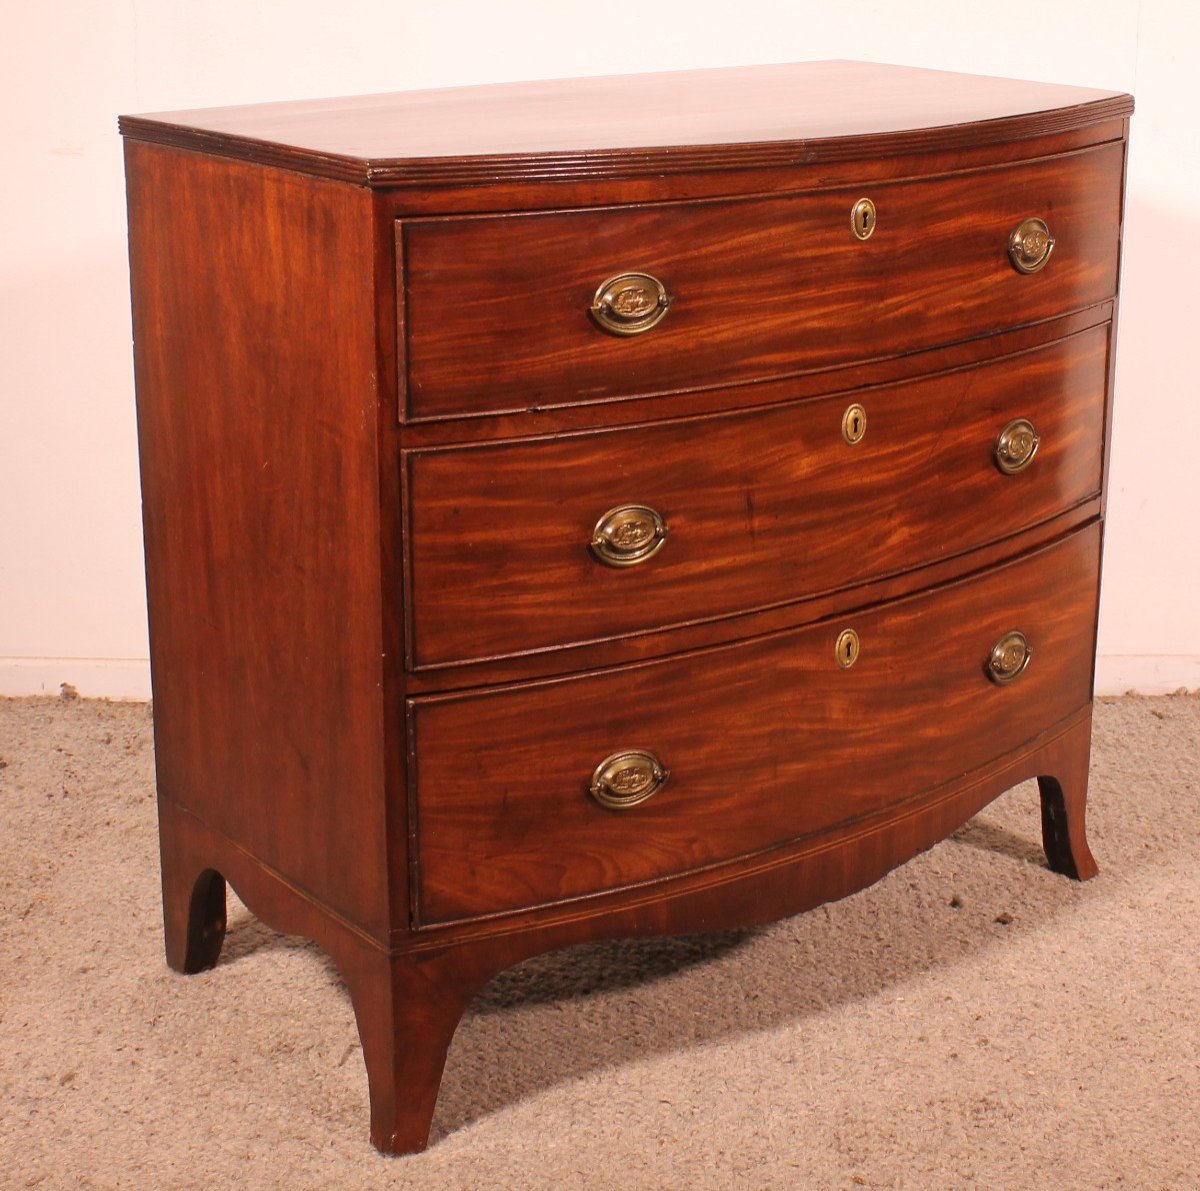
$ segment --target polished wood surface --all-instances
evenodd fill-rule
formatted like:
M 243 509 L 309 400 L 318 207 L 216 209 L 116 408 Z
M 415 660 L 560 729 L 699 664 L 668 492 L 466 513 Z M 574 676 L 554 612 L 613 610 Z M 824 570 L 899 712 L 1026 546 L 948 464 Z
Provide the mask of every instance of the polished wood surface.
M 944 774 L 965 773 L 995 759 L 1084 705 L 1089 699 L 1094 639 L 1080 627 L 1094 622 L 1099 536 L 1094 527 L 1030 559 L 924 596 L 843 615 L 807 629 L 672 660 L 538 685 L 415 700 L 413 706 L 419 919 L 425 924 L 515 909 L 644 882 L 754 852 L 902 803 Z M 642 805 L 616 813 L 596 805 L 586 788 L 599 761 L 624 748 L 649 749 L 671 773 L 667 784 Z M 1026 633 L 1033 658 L 1023 677 L 1004 689 L 988 680 L 984 665 L 996 640 L 1014 628 Z M 835 658 L 835 639 L 846 626 L 860 634 L 862 652 L 853 667 L 842 671 Z
M 992 335 L 900 355 L 852 363 L 835 368 L 743 384 L 608 402 L 546 407 L 494 415 L 476 415 L 402 423 L 398 433 L 406 449 L 458 445 L 495 440 L 549 436 L 670 419 L 731 412 L 872 387 L 958 369 L 1043 346 L 1111 321 L 1117 303 L 1112 298 L 1097 305 Z
M 253 913 L 279 931 L 312 939 L 335 961 L 354 1006 L 370 1089 L 372 1142 L 384 1153 L 401 1154 L 424 1149 L 448 1047 L 465 1005 L 500 970 L 544 951 L 619 936 L 676 934 L 742 928 L 778 919 L 848 895 L 951 834 L 1004 790 L 1036 776 L 1043 787 L 1044 823 L 1060 809 L 1070 817 L 1071 829 L 1043 839 L 1051 867 L 1069 876 L 1088 875 L 1089 854 L 1083 837 L 1091 727 L 1090 707 L 1043 733 L 993 766 L 931 788 L 901 813 L 857 823 L 760 855 L 732 869 L 704 872 L 595 899 L 586 899 L 523 916 L 425 932 L 403 950 L 387 950 L 358 933 L 193 816 L 167 803 L 162 807 L 164 886 L 168 960 L 179 971 L 190 971 L 176 957 L 203 953 L 208 967 L 217 960 L 221 939 L 212 947 L 203 898 L 191 898 L 193 889 L 206 890 L 214 868 L 224 873 Z M 536 1063 L 538 1059 L 497 1049 L 496 1063 Z
M 716 929 L 767 921 L 851 893 L 945 836 L 1014 782 L 1038 777 L 1047 862 L 1079 880 L 1097 871 L 1085 835 L 1092 656 L 1113 370 L 1112 334 L 1129 97 L 881 67 L 831 64 L 296 105 L 125 121 L 167 962 L 189 973 L 219 960 L 228 884 L 270 926 L 315 940 L 334 959 L 355 1009 L 371 1097 L 371 1140 L 389 1154 L 422 1148 L 453 1031 L 470 998 L 503 967 L 548 949 L 611 936 Z M 645 341 L 598 343 L 585 307 L 604 276 L 661 263 L 678 305 Z M 620 502 L 655 499 L 671 522 L 667 546 L 648 566 L 622 576 L 598 570 L 585 548 L 595 518 Z M 596 762 L 623 747 L 661 749 L 672 776 L 649 803 L 623 814 L 593 806 L 586 789 Z M 989 460 L 995 433 L 1009 416 L 1032 416 L 1044 438 L 1030 471 L 1002 478 Z M 1011 225 L 1040 213 L 1059 239 L 1045 272 L 1019 278 L 1004 256 Z M 994 687 L 981 669 L 994 640 L 1014 627 L 1030 634 L 1034 661 L 1013 687 Z M 879 204 L 879 230 L 861 246 L 849 234 L 849 203 L 866 193 Z M 840 442 L 840 416 L 851 399 L 868 408 L 868 435 L 854 448 Z M 844 672 L 832 660 L 835 633 L 850 624 L 862 634 L 862 657 Z
M 407 372 L 406 416 L 415 419 L 603 400 L 757 379 L 908 352 L 1037 321 L 1103 301 L 1115 293 L 1123 150 L 1115 145 L 1044 161 L 875 187 L 870 194 L 879 211 L 875 234 L 862 243 L 851 232 L 851 210 L 862 188 L 830 189 L 791 197 L 581 210 L 516 216 L 407 221 L 401 224 Z M 605 333 L 588 315 L 593 295 L 606 278 L 629 271 L 647 272 L 663 282 L 675 301 L 665 318 L 652 330 L 629 338 Z M 1007 258 L 1008 236 L 1025 217 L 1041 212 L 1057 241 L 1048 266 L 1034 275 L 1020 275 Z
M 1109 328 L 1102 326 L 1039 349 L 933 377 L 728 416 L 673 420 L 628 429 L 407 454 L 413 664 L 429 666 L 590 641 L 744 612 L 920 566 L 1034 526 L 1099 494 Z M 597 518 L 622 502 L 652 506 L 667 520 L 668 540 L 653 557 L 626 569 L 604 566 L 587 547 Z M 996 468 L 993 449 L 1002 427 L 1017 417 L 1031 418 L 1042 439 L 1032 465 L 1014 476 Z M 841 419 L 850 403 L 862 403 L 868 420 L 865 436 L 852 447 L 842 438 Z
M 515 83 L 122 117 L 125 135 L 260 160 L 273 165 L 378 185 L 649 173 L 669 170 L 742 167 L 893 152 L 1014 140 L 1129 115 L 1130 96 L 1099 90 L 848 61 L 824 61 L 771 66 Z
M 1032 528 L 963 554 L 948 555 L 920 568 L 745 613 L 694 622 L 665 631 L 643 632 L 586 644 L 518 654 L 477 662 L 407 670 L 404 677 L 405 687 L 411 696 L 552 678 L 562 673 L 598 669 L 650 660 L 812 624 L 840 610 L 861 607 L 903 597 L 1038 549 L 1042 544 L 1100 516 L 1099 496 Z
M 382 742 L 380 520 L 374 423 L 377 403 L 369 194 L 351 188 L 130 141 L 127 152 L 134 337 L 159 796 L 187 807 L 341 913 L 380 933 L 389 924 Z

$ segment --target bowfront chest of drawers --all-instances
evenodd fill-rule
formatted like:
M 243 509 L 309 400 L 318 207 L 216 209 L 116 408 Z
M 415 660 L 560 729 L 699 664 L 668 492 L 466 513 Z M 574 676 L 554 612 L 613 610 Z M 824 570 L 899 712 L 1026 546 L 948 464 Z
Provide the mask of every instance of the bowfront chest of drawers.
M 355 1007 L 368 1074 L 374 1144 L 397 1153 L 424 1146 L 449 1041 L 468 1001 L 502 968 L 540 951 L 607 936 L 709 930 L 767 921 L 853 892 L 947 835 L 1007 787 L 1037 777 L 1049 865 L 1076 879 L 1094 874 L 1084 820 L 1129 96 L 856 63 L 794 66 L 492 87 L 125 118 L 136 360 L 168 962 L 189 973 L 215 963 L 224 937 L 226 880 L 268 924 L 315 939 L 337 962 Z

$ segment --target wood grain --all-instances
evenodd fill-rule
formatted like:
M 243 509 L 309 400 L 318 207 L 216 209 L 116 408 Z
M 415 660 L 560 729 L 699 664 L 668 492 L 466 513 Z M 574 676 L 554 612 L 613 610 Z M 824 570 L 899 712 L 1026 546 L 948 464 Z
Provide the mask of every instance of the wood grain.
M 408 377 L 402 408 L 413 419 L 515 410 L 677 391 L 800 372 L 931 347 L 1057 316 L 1107 299 L 1115 293 L 1124 148 L 1114 145 L 1036 162 L 871 188 L 880 217 L 873 237 L 860 243 L 851 232 L 850 214 L 862 188 L 829 189 L 795 196 L 512 215 L 403 221 L 400 225 Z M 654 330 L 629 338 L 606 334 L 587 313 L 598 285 L 628 270 L 648 272 L 661 280 L 675 299 L 669 314 Z M 1009 233 L 1028 215 L 1041 213 L 1058 241 L 1048 266 L 1032 276 L 1020 275 L 1006 258 Z
M 413 662 L 419 666 L 509 655 L 730 615 L 844 587 L 964 552 L 1040 523 L 1100 492 L 1108 327 L 1099 327 L 1052 346 L 940 376 L 725 417 L 687 419 L 607 432 L 408 454 Z M 669 538 L 656 555 L 637 566 L 617 569 L 600 564 L 588 548 L 593 525 L 612 507 L 628 503 L 648 504 L 666 518 Z M 1017 476 L 1001 474 L 992 451 L 1001 428 L 1017 416 L 1031 419 L 1043 439 L 1033 463 Z M 849 447 L 840 433 L 843 414 L 850 402 L 862 403 L 869 419 L 863 441 Z
M 203 951 L 207 919 L 203 897 L 191 899 L 197 910 L 188 920 L 189 895 L 211 888 L 209 874 L 221 871 L 255 915 L 279 931 L 312 939 L 330 955 L 347 987 L 355 1010 L 370 1090 L 372 1142 L 386 1154 L 423 1150 L 451 1035 L 466 1004 L 500 970 L 541 952 L 585 941 L 628 935 L 672 934 L 750 927 L 848 895 L 950 834 L 1001 792 L 1023 780 L 1038 776 L 1049 793 L 1051 815 L 1058 804 L 1080 829 L 1087 782 L 1091 719 L 1089 707 L 1040 733 L 1024 747 L 976 773 L 958 776 L 929 790 L 898 813 L 860 821 L 817 837 L 709 871 L 541 910 L 537 914 L 463 923 L 408 935 L 396 949 L 383 949 L 313 902 L 243 850 L 169 802 L 163 804 L 164 890 L 169 957 Z M 1064 818 L 1045 839 L 1047 852 L 1061 869 L 1076 865 L 1078 855 L 1063 851 Z M 504 1062 L 537 1062 L 535 1057 L 505 1056 Z
M 1107 91 L 849 61 L 826 61 L 739 68 L 517 83 L 129 116 L 120 121 L 124 134 L 370 185 L 428 185 L 583 177 L 645 175 L 712 168 L 748 168 L 1014 141 L 1129 115 L 1132 98 Z
M 521 909 L 683 873 L 834 827 L 914 797 L 946 775 L 964 773 L 999 758 L 1090 699 L 1099 532 L 1094 525 L 1024 560 L 912 599 L 866 609 L 805 629 L 721 649 L 564 680 L 410 701 L 416 755 L 417 855 L 420 922 L 428 924 Z M 626 748 L 650 749 L 671 772 L 667 785 L 649 801 L 627 812 L 605 811 L 586 792 L 593 769 L 604 757 Z M 985 676 L 984 664 L 995 641 L 1014 628 L 1030 640 L 1033 661 L 1012 686 L 998 687 Z M 859 633 L 863 646 L 857 664 L 843 671 L 833 657 L 836 637 L 848 625 Z
M 847 895 L 938 841 L 1015 781 L 1039 778 L 1047 859 L 1078 879 L 1096 871 L 1083 829 L 1123 172 L 1129 96 L 855 63 L 525 85 L 124 119 L 167 962 L 189 973 L 217 962 L 225 931 L 227 882 L 270 926 L 313 939 L 333 957 L 355 1007 L 371 1095 L 371 1140 L 387 1153 L 423 1147 L 450 1038 L 469 999 L 501 968 L 544 950 L 612 936 L 744 927 Z M 622 576 L 595 568 L 583 543 L 598 513 L 625 499 L 662 502 L 672 537 L 651 567 Z M 677 298 L 668 320 L 644 340 L 609 340 L 585 313 L 598 281 L 628 267 L 660 271 Z M 656 749 L 672 771 L 665 789 L 628 815 L 604 811 L 585 792 L 594 764 L 624 746 Z M 1032 470 L 1005 480 L 988 458 L 999 425 L 1018 414 L 1034 418 L 1044 442 Z M 1010 228 L 1032 213 L 1048 219 L 1058 243 L 1045 272 L 1020 278 L 1004 255 Z M 1034 662 L 1013 687 L 990 685 L 982 664 L 995 639 L 1014 627 L 1029 633 Z M 849 204 L 865 193 L 879 204 L 880 228 L 864 245 L 849 236 Z M 854 397 L 868 406 L 868 437 L 854 449 L 840 443 L 840 414 Z M 845 625 L 862 635 L 859 663 L 840 671 L 832 642 Z
M 904 597 L 999 564 L 1035 549 L 1098 518 L 1101 498 L 1096 497 L 1036 526 L 964 554 L 952 554 L 925 566 L 845 588 L 731 616 L 693 622 L 664 631 L 651 631 L 579 645 L 519 654 L 484 661 L 408 670 L 403 676 L 406 691 L 412 696 L 539 680 L 568 672 L 602 669 L 665 657 L 677 653 L 717 646 L 811 624 L 836 613 Z
M 159 796 L 188 808 L 338 911 L 383 936 L 389 927 L 381 694 L 380 502 L 375 428 L 378 411 L 370 194 L 353 188 L 132 142 L 127 145 L 134 336 Z
M 559 406 L 510 413 L 402 423 L 398 428 L 400 442 L 408 449 L 510 439 L 540 437 L 781 404 L 805 398 L 843 393 L 967 367 L 999 357 L 1015 355 L 1112 321 L 1116 301 L 1112 299 L 1074 312 L 992 335 L 909 353 L 763 381 L 649 397 Z

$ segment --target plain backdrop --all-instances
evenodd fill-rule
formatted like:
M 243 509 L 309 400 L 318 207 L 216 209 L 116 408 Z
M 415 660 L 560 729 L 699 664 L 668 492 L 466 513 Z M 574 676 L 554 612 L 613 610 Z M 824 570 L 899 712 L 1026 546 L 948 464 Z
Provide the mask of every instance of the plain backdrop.
M 1200 9 L 1192 0 L 1076 0 L 1036 6 L 881 0 L 828 3 L 682 0 L 605 4 L 547 0 L 445 0 L 418 4 L 395 0 L 95 0 L 5 7 L 5 66 L 0 76 L 4 175 L 0 207 L 0 694 L 55 692 L 67 681 L 86 694 L 145 697 L 149 692 L 136 454 L 119 113 L 501 81 L 834 58 L 853 58 L 1100 87 L 1134 93 L 1112 468 L 1097 677 L 1100 692 L 1200 688 L 1200 498 L 1200 319 L 1200 142 L 1194 100 Z

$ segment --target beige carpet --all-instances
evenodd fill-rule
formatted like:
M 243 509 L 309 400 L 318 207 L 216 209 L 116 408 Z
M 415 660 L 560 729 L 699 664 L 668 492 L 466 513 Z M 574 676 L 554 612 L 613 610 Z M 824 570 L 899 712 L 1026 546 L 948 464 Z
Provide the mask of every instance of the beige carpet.
M 349 1002 L 330 965 L 314 948 L 271 935 L 235 903 L 221 966 L 191 979 L 169 973 L 161 957 L 149 709 L 143 706 L 55 700 L 0 701 L 0 1188 L 699 1188 L 1128 1188 L 1187 1191 L 1200 1186 L 1200 698 L 1107 701 L 1097 709 L 1090 838 L 1103 873 L 1083 887 L 1048 872 L 1040 858 L 1036 790 L 1012 790 L 955 837 L 856 897 L 765 929 L 736 935 L 588 947 L 531 962 L 497 980 L 470 1010 L 450 1055 L 428 1153 L 386 1160 L 368 1146 L 366 1085 Z

